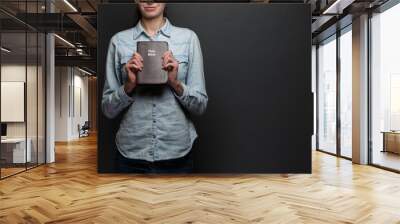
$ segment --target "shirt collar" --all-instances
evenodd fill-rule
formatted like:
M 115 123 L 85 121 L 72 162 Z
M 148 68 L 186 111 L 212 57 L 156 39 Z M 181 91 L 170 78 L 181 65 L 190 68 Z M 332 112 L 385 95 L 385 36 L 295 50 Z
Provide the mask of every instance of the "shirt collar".
M 165 36 L 170 37 L 171 33 L 171 29 L 172 23 L 171 25 L 169 21 L 166 17 L 165 19 L 166 19 L 165 23 L 160 29 L 160 30 Z M 144 29 L 140 21 L 139 21 L 135 27 L 133 29 L 133 38 L 136 39 L 143 33 L 145 33 Z

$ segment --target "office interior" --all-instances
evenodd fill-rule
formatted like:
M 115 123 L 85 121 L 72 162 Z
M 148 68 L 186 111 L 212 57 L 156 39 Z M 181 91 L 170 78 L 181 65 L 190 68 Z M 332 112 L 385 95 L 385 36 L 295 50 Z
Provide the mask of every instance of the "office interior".
M 80 158 L 85 150 L 83 146 L 89 142 L 95 144 L 97 127 L 97 95 L 102 92 L 96 87 L 96 19 L 97 5 L 103 3 L 132 2 L 130 1 L 106 0 L 102 1 L 88 0 L 1 0 L 0 5 L 0 38 L 1 54 L 0 58 L 1 108 L 0 184 L 4 186 L 14 178 L 24 177 L 28 178 L 36 170 L 57 167 L 57 163 L 71 162 L 70 167 L 75 166 L 73 158 Z M 400 28 L 400 2 L 396 0 L 296 0 L 284 1 L 277 0 L 261 1 L 242 1 L 251 4 L 307 3 L 311 5 L 312 16 L 312 90 L 314 97 L 314 116 L 313 155 L 313 167 L 319 167 L 318 174 L 324 171 L 332 175 L 341 176 L 340 171 L 350 175 L 355 172 L 362 176 L 362 167 L 366 167 L 367 175 L 398 175 L 400 171 Z M 399 215 L 390 213 L 388 221 L 398 221 Z M 96 151 L 92 150 L 85 157 L 95 160 Z M 347 162 L 349 164 L 336 173 L 331 172 Z M 318 164 L 322 158 L 327 158 L 330 162 Z M 381 178 L 379 182 L 391 181 Z M 400 193 L 392 189 L 391 194 Z
M 400 37 L 400 33 L 395 24 L 400 20 L 400 6 L 390 2 L 381 5 L 375 10 L 368 11 L 368 17 L 361 26 L 365 29 L 355 35 L 364 35 L 364 52 L 354 53 L 351 51 L 360 46 L 351 46 L 355 44 L 354 31 L 354 22 L 345 17 L 340 20 L 342 22 L 337 30 L 332 32 L 326 31 L 327 35 L 316 40 L 313 50 L 314 70 L 313 78 L 316 96 L 315 105 L 316 115 L 315 119 L 316 123 L 315 148 L 320 151 L 351 160 L 354 154 L 353 139 L 354 130 L 352 124 L 358 116 L 364 116 L 362 119 L 365 131 L 365 163 L 374 166 L 399 172 L 400 167 L 399 142 L 399 82 L 399 69 L 397 61 L 399 46 L 396 40 Z M 352 100 L 357 97 L 354 88 L 363 88 L 364 101 L 363 114 L 354 113 Z M 365 63 L 366 80 L 358 79 L 354 74 L 358 68 L 353 67 L 355 63 Z M 355 57 L 362 53 L 365 61 L 356 61 Z M 354 81 L 358 82 L 362 81 L 362 87 L 357 83 L 352 85 Z

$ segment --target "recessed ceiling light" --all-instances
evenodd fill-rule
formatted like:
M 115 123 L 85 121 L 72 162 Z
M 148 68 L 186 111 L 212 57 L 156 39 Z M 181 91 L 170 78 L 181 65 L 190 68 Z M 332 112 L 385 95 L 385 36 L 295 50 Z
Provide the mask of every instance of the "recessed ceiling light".
M 79 70 L 84 73 L 90 76 L 92 76 L 92 73 L 89 72 L 78 67 L 78 71 Z
M 343 13 L 343 9 L 347 8 L 348 6 L 352 4 L 355 0 L 337 0 L 331 4 L 328 8 L 324 10 L 322 14 L 326 15 L 327 14 L 341 14 Z
M 1 51 L 8 53 L 9 53 L 11 52 L 12 51 L 4 47 L 1 47 Z
M 76 48 L 75 45 L 74 45 L 70 42 L 60 36 L 56 34 L 53 35 L 56 37 L 66 44 L 73 48 Z
M 65 4 L 67 4 L 73 11 L 78 12 L 78 10 L 67 0 L 63 0 Z

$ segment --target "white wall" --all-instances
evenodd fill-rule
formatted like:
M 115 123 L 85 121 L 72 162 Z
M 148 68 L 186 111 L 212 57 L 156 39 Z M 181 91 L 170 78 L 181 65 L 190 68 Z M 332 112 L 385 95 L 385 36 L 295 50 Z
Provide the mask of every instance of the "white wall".
M 27 119 L 22 122 L 7 122 L 7 137 L 12 138 L 24 138 L 26 134 L 28 139 L 30 139 L 32 154 L 32 161 L 35 162 L 37 157 L 40 163 L 44 163 L 45 137 L 45 123 L 44 108 L 45 93 L 44 86 L 44 74 L 41 66 L 35 66 L 15 63 L 13 64 L 3 64 L 1 67 L 1 81 L 4 82 L 10 81 L 25 82 L 27 94 L 26 95 L 26 106 L 22 107 L 20 112 L 24 113 L 26 112 Z M 13 112 L 8 110 L 12 110 L 12 108 L 1 107 L 2 112 Z M 23 94 L 25 90 L 22 90 L 21 94 Z
M 78 124 L 83 125 L 88 119 L 88 77 L 75 68 L 69 67 L 56 67 L 56 75 L 55 108 L 55 129 L 56 127 L 55 138 L 56 141 L 70 141 L 79 137 L 78 128 Z
M 15 81 L 26 82 L 25 78 L 26 74 L 26 68 L 24 63 L 24 65 L 14 64 L 10 64 L 6 65 L 2 65 L 1 68 L 1 81 Z M 8 137 L 25 137 L 25 122 L 13 122 L 7 124 L 7 133 Z M 1 108 L 1 110 L 7 110 L 7 108 Z M 29 66 L 27 70 L 30 70 Z
M 78 138 L 79 136 L 78 129 L 78 125 L 83 125 L 85 121 L 88 121 L 88 77 L 86 76 L 81 76 L 84 74 L 80 72 L 80 71 L 75 69 L 74 72 L 74 79 L 73 86 L 74 86 L 71 98 L 75 101 L 70 104 L 75 106 L 71 110 L 72 112 L 71 127 L 72 127 L 71 131 L 70 135 L 71 133 L 72 138 Z
M 27 122 L 8 122 L 7 133 L 9 137 L 25 137 L 25 126 L 28 121 L 28 137 L 30 137 L 29 135 L 34 132 L 36 136 L 36 127 L 37 115 L 32 111 L 36 112 L 36 107 L 39 106 L 39 107 L 44 105 L 37 105 L 36 88 L 36 83 L 37 81 L 32 78 L 31 75 L 36 75 L 36 66 L 28 66 L 17 64 L 6 64 L 1 66 L 1 81 L 8 82 L 6 81 L 15 82 L 13 81 L 21 82 L 25 82 L 30 88 L 27 87 L 27 106 L 30 108 L 27 108 Z M 28 84 L 25 79 L 26 75 L 26 71 L 28 75 Z M 1 110 L 6 110 L 9 108 L 1 108 Z
M 68 96 L 70 80 L 69 73 L 68 74 L 69 69 L 66 67 L 56 67 L 55 70 L 55 141 L 68 141 L 68 115 L 69 117 L 68 110 L 69 106 L 68 104 L 69 96 Z

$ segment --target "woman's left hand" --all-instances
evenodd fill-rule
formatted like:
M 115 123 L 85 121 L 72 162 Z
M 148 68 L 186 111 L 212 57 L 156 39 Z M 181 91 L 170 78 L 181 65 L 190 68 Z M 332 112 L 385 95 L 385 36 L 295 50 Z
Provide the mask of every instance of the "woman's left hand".
M 168 83 L 175 83 L 177 80 L 177 76 L 179 67 L 179 63 L 178 62 L 173 56 L 171 51 L 170 50 L 164 53 L 162 59 L 163 59 L 162 68 L 168 72 Z
M 162 65 L 163 69 L 167 71 L 168 73 L 168 83 L 176 93 L 180 96 L 183 94 L 183 88 L 180 82 L 177 78 L 179 66 L 179 62 L 174 58 L 171 51 L 170 50 L 166 52 L 163 55 L 162 60 L 163 58 L 163 63 Z

